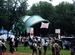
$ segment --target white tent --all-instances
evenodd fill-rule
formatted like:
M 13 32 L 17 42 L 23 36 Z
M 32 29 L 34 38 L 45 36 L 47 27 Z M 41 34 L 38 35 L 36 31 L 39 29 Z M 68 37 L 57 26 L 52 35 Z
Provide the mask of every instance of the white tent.
M 9 37 L 13 39 L 11 40 L 14 41 L 15 35 L 9 34 Z
M 8 40 L 7 39 L 7 34 L 2 34 L 4 35 L 0 35 L 0 38 L 5 40 L 4 41 Z
M 4 35 L 0 35 L 0 39 L 4 39 L 5 42 L 7 40 L 7 34 L 2 34 Z M 12 41 L 14 41 L 15 36 L 11 34 L 8 35 L 11 39 L 12 37 Z

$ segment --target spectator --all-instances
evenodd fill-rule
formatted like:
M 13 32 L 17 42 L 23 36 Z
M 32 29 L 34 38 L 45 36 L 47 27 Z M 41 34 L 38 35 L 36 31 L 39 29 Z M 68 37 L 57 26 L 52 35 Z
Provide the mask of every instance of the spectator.
M 0 39 L 0 55 L 2 55 L 2 48 L 1 50 L 2 44 L 2 39 Z
M 38 37 L 38 45 L 42 44 L 41 43 L 41 37 Z
M 11 55 L 13 55 L 14 51 L 14 41 L 12 41 L 12 38 L 10 38 L 9 43 Z
M 42 53 L 42 48 L 40 44 L 38 47 L 38 51 L 39 55 L 43 54 Z
M 1 48 L 3 53 L 1 54 L 5 55 L 3 54 L 6 50 L 6 46 L 3 38 L 2 41 L 2 47 Z
M 75 47 L 73 42 L 71 42 L 70 47 L 70 49 L 71 55 L 74 55 L 75 52 L 74 47 Z
M 60 51 L 61 47 L 59 45 L 57 39 L 54 44 L 54 49 L 55 55 L 60 55 Z
M 13 40 L 15 41 L 15 45 L 14 48 L 15 46 L 15 51 L 18 50 L 19 39 L 17 37 Z
M 25 46 L 24 50 L 27 46 L 28 48 L 29 42 L 28 44 L 28 39 L 25 38 L 24 41 L 24 48 Z
M 24 45 L 24 36 L 22 39 L 22 45 Z
M 46 55 L 46 54 L 48 43 L 45 38 L 44 42 L 45 40 L 44 44 L 43 48 L 44 46 L 44 55 Z
M 55 55 L 54 50 L 54 40 L 52 43 L 52 55 Z
M 51 40 L 49 36 L 48 41 L 48 48 L 50 51 Z
M 33 48 L 32 51 L 33 49 L 32 55 L 36 54 L 37 55 L 37 42 L 35 41 L 33 41 L 32 46 L 33 44 Z

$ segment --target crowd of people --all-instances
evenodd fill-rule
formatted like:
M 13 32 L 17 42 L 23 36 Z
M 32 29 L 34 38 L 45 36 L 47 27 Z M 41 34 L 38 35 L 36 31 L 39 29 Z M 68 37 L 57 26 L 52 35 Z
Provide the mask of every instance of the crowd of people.
M 50 36 L 48 39 L 40 37 L 34 37 L 32 38 L 28 37 L 30 38 L 20 37 L 16 37 L 13 39 L 9 37 L 8 39 L 7 37 L 7 41 L 9 44 L 11 55 L 13 55 L 14 51 L 17 51 L 18 49 L 18 45 L 21 44 L 26 48 L 26 47 L 30 47 L 30 48 L 32 51 L 32 55 L 36 55 L 34 54 L 39 55 L 43 55 L 41 54 L 46 55 L 47 55 L 47 51 L 48 49 L 52 50 L 52 55 L 60 55 L 60 50 L 61 52 L 62 47 L 57 39 L 52 38 L 51 40 Z M 3 39 L 0 39 L 0 55 L 4 53 L 2 52 L 5 52 L 7 48 L 6 47 L 5 43 Z M 71 43 L 70 47 L 71 53 L 71 55 L 74 55 L 75 53 L 74 54 L 75 50 L 75 48 L 74 50 L 75 46 L 72 44 L 74 43 Z M 44 54 L 42 50 L 42 48 L 44 50 Z

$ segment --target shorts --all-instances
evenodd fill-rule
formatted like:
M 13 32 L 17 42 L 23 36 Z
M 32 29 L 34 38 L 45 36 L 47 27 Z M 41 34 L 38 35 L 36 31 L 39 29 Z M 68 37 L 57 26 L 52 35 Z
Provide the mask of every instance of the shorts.
M 47 49 L 47 46 L 44 46 L 44 51 L 48 50 Z
M 33 51 L 37 51 L 36 46 L 35 48 L 34 46 Z

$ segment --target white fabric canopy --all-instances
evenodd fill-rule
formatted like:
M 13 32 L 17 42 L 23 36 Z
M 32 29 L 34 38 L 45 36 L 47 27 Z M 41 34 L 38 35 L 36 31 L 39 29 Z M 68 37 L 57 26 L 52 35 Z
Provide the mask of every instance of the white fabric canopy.
M 7 40 L 7 34 L 2 34 L 4 35 L 0 35 L 0 39 L 4 39 L 5 42 Z M 15 36 L 11 34 L 8 35 L 11 39 L 12 37 L 12 41 L 14 41 Z
M 2 40 L 3 38 L 5 42 L 7 38 L 7 34 L 2 34 L 4 35 L 0 35 L 0 37 Z

